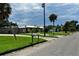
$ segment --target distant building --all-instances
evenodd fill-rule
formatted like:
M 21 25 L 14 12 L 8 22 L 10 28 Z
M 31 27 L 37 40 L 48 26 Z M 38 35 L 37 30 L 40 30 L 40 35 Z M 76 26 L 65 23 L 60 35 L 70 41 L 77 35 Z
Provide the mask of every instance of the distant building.
M 7 34 L 18 33 L 18 27 L 16 26 L 10 26 L 12 27 L 8 26 L 3 26 L 5 27 L 1 27 L 0 30 L 0 34 Z
M 28 26 L 24 27 L 12 26 L 12 24 L 10 28 L 10 26 L 5 26 L 0 28 L 0 34 L 6 34 L 19 33 L 27 33 L 38 32 L 42 32 L 43 31 L 43 27 L 41 26 L 37 27 L 39 26 Z
M 24 28 L 19 28 L 19 33 L 26 33 L 24 32 L 28 33 L 35 32 L 41 31 L 39 32 L 43 31 L 43 27 L 41 26 L 37 27 L 39 26 L 26 26 L 25 28 L 23 27 Z

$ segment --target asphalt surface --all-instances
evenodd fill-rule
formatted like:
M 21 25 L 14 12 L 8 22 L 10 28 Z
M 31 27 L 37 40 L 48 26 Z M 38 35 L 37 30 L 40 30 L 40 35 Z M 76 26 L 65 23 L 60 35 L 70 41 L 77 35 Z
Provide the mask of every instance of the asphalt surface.
M 67 37 L 60 38 L 54 41 L 54 44 L 52 41 L 50 44 L 43 48 L 38 50 L 37 51 L 30 54 L 28 55 L 31 56 L 79 56 L 79 32 L 78 32 L 74 34 L 69 35 L 71 36 L 65 36 Z
M 36 45 L 32 47 L 27 48 L 17 51 L 4 55 L 7 56 L 79 56 L 79 32 L 72 34 L 68 36 L 65 36 L 57 39 L 49 38 L 45 38 L 49 40 L 48 42 L 43 43 Z

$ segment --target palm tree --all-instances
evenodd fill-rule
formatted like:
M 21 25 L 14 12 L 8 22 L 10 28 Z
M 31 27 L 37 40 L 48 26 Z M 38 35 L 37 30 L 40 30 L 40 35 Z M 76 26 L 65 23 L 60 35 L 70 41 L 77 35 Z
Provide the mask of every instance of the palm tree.
M 54 36 L 54 32 L 55 20 L 57 20 L 57 15 L 55 14 L 51 14 L 49 17 L 50 22 L 53 22 L 53 34 Z

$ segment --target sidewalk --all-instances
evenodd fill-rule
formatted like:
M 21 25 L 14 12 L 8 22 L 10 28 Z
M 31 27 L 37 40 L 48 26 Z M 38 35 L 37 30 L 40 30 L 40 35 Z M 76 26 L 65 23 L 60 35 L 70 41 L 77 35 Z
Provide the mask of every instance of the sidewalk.
M 27 37 L 32 37 L 30 35 L 26 35 L 16 34 L 16 36 Z M 0 36 L 14 36 L 14 34 L 0 34 Z

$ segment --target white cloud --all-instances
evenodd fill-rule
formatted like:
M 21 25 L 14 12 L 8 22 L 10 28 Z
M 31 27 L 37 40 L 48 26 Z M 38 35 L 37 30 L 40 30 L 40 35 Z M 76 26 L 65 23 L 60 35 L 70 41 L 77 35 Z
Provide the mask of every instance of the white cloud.
M 72 7 L 74 8 L 67 9 L 68 14 L 74 14 L 78 12 L 79 12 L 79 7 Z
M 60 3 L 62 4 L 57 4 L 54 6 L 59 7 L 57 6 L 62 7 L 70 4 L 66 3 Z
M 77 19 L 78 15 L 61 15 L 57 17 L 59 18 L 57 19 L 61 19 L 64 20 L 62 19 L 69 20 L 78 20 L 78 17 Z
M 57 7 L 61 7 L 66 6 L 71 4 L 67 3 L 49 3 L 45 5 L 48 6 L 52 6 Z
M 10 16 L 10 21 L 15 22 L 16 22 L 20 25 L 28 23 L 29 20 L 31 20 L 31 19 L 27 19 L 26 15 L 28 15 L 28 13 L 32 12 L 36 12 L 41 10 L 42 9 L 41 5 L 37 3 L 38 4 L 32 3 L 11 3 L 12 10 L 12 14 Z M 20 16 L 18 16 L 16 15 L 20 14 Z M 17 16 L 18 18 L 15 17 Z M 22 15 L 23 15 L 23 16 L 22 17 Z M 21 19 L 20 20 L 20 18 L 21 18 Z M 24 20 L 24 18 L 25 18 L 25 19 Z M 18 20 L 19 20 L 19 21 L 18 22 Z
M 40 10 L 41 8 L 40 4 L 32 4 L 28 3 L 30 4 L 20 3 L 15 4 L 17 3 L 13 4 L 11 4 L 13 10 L 17 11 L 26 12 L 35 11 L 32 9 Z

